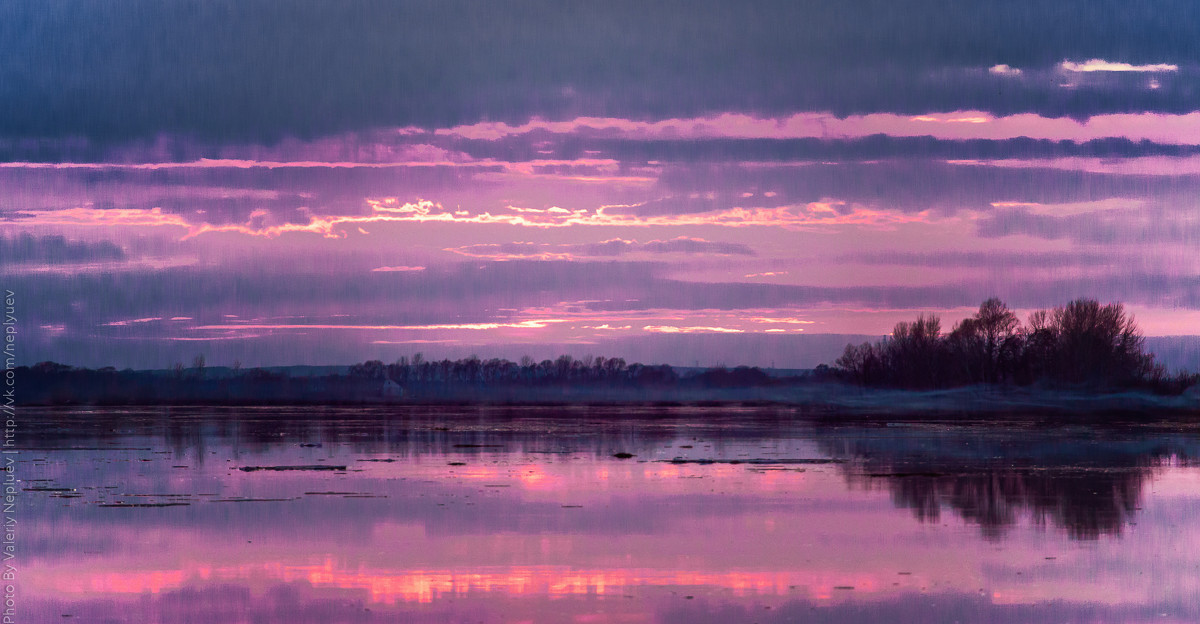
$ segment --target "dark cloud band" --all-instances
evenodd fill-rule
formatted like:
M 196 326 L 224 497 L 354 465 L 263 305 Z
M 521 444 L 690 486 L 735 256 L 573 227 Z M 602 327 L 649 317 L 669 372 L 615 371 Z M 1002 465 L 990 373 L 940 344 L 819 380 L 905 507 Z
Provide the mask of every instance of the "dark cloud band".
M 626 1 L 579 5 L 550 2 L 479 3 L 462 1 L 289 2 L 213 0 L 166 3 L 146 0 L 120 3 L 4 3 L 0 17 L 0 137 L 82 136 L 101 141 L 153 136 L 163 132 L 264 140 L 384 126 L 444 127 L 486 119 L 520 122 L 534 116 L 566 118 L 584 114 L 643 119 L 704 115 L 733 110 L 773 115 L 800 110 L 827 110 L 838 114 L 966 110 L 1082 117 L 1105 112 L 1151 111 L 1184 112 L 1200 109 L 1190 64 L 1200 57 L 1199 10 L 1193 2 L 1096 2 L 1092 1 L 964 3 L 935 0 L 898 3 L 873 0 L 834 3 L 681 1 L 646 3 Z M 1148 67 L 1176 66 L 1153 90 L 1134 72 L 1079 72 L 1091 58 Z

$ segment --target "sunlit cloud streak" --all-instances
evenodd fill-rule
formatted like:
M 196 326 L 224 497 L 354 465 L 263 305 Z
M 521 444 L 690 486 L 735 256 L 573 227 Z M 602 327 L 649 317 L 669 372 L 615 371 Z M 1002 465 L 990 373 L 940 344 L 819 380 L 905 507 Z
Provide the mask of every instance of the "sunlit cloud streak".
M 667 333 L 671 334 L 676 333 L 744 333 L 744 330 L 732 328 L 701 326 L 669 326 L 653 325 L 643 327 L 644 331 L 655 333 Z
M 1064 71 L 1075 72 L 1139 72 L 1143 73 L 1152 72 L 1156 73 L 1165 72 L 1176 72 L 1180 69 L 1177 64 L 1161 63 L 1135 65 L 1128 63 L 1107 61 L 1102 59 L 1095 58 L 1082 62 L 1074 62 L 1066 60 L 1059 65 Z
M 370 269 L 374 272 L 409 272 L 424 271 L 427 267 L 419 266 L 383 266 Z
M 365 215 L 335 215 L 313 216 L 305 223 L 261 224 L 271 213 L 265 210 L 253 211 L 246 223 L 213 224 L 209 223 L 193 224 L 180 215 L 164 213 L 161 208 L 139 209 L 107 209 L 83 208 L 25 211 L 9 215 L 9 221 L 28 225 L 115 226 L 172 226 L 184 228 L 183 240 L 209 233 L 228 232 L 269 238 L 292 232 L 307 232 L 330 238 L 346 237 L 346 227 L 380 223 L 430 223 L 499 224 L 535 228 L 557 228 L 577 226 L 613 227 L 685 226 L 760 227 L 800 228 L 837 225 L 861 225 L 884 226 L 925 220 L 922 214 L 904 214 L 847 205 L 842 202 L 811 202 L 806 205 L 769 208 L 749 208 L 735 207 L 690 214 L 664 214 L 647 216 L 629 212 L 644 206 L 602 206 L 594 210 L 561 208 L 537 209 L 508 206 L 501 210 L 478 213 L 462 210 L 450 210 L 428 199 L 401 203 L 396 198 L 366 199 L 372 211 Z M 673 246 L 682 251 L 689 244 L 658 241 L 646 251 L 659 254 Z
M 235 232 L 270 238 L 294 231 L 334 238 L 369 229 L 372 223 L 403 222 L 503 224 L 548 228 L 566 225 L 681 226 L 756 224 L 803 227 L 822 222 L 876 224 L 889 221 L 888 210 L 908 213 L 926 210 L 984 209 L 1000 201 L 1055 203 L 1116 197 L 1167 197 L 1200 191 L 1200 179 L 1186 169 L 1176 172 L 1153 163 L 1138 166 L 1139 159 L 1105 160 L 1106 172 L 1055 169 L 1063 159 L 1011 161 L 956 161 L 951 164 L 919 159 L 902 159 L 872 163 L 818 164 L 683 163 L 660 166 L 655 186 L 632 192 L 604 188 L 583 192 L 572 186 L 555 187 L 556 194 L 565 192 L 569 208 L 543 203 L 523 206 L 501 200 L 511 193 L 519 197 L 538 185 L 509 172 L 504 182 L 483 184 L 487 194 L 479 201 L 462 187 L 481 187 L 478 179 L 442 175 L 435 170 L 399 185 L 414 189 L 414 196 L 448 197 L 445 202 L 411 200 L 389 206 L 388 176 L 339 178 L 322 169 L 320 175 L 298 177 L 288 170 L 265 170 L 257 174 L 229 169 L 199 170 L 200 180 L 167 172 L 142 180 L 138 172 L 126 182 L 107 181 L 98 187 L 76 172 L 57 172 L 51 177 L 10 177 L 0 185 L 18 190 L 21 204 L 0 207 L 7 224 L 29 226 L 184 227 L 180 236 L 192 238 L 207 232 Z M 859 215 L 841 214 L 837 220 L 795 213 L 822 205 L 865 208 Z M 709 213 L 681 218 L 631 219 L 627 213 L 659 217 L 676 213 Z M 368 199 L 345 189 L 348 184 L 361 186 Z M 47 195 L 31 191 L 47 186 L 64 190 Z M 1170 166 L 1184 166 L 1180 159 L 1171 159 Z

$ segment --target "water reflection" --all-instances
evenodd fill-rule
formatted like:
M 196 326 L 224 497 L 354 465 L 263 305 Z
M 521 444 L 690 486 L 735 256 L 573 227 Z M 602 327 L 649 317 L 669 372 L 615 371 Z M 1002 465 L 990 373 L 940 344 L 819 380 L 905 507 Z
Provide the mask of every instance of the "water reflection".
M 1146 482 L 1165 464 L 1184 461 L 1197 450 L 1194 442 L 1170 432 L 1145 431 L 1138 433 L 1112 428 L 1100 432 L 1075 428 L 1046 430 L 908 425 L 890 428 L 817 428 L 816 437 L 822 452 L 853 459 L 846 472 L 852 487 L 887 489 L 896 505 L 910 509 L 920 521 L 940 522 L 944 506 L 979 527 L 987 539 L 999 539 L 1026 514 L 1034 523 L 1061 526 L 1073 539 L 1096 539 L 1102 535 L 1118 535 L 1136 513 Z
M 1200 593 L 1200 478 L 1185 460 L 1196 455 L 1195 436 L 1166 428 L 1000 427 L 913 425 L 882 427 L 834 424 L 786 410 L 694 408 L 592 409 L 460 409 L 441 410 L 224 410 L 25 412 L 36 437 L 18 466 L 28 523 L 21 544 L 28 564 L 20 583 L 32 621 L 60 621 L 63 615 L 99 622 L 205 622 L 562 621 L 627 622 L 939 621 L 1056 622 L 1194 621 Z M 294 470 L 239 470 L 248 467 L 288 466 Z
M 974 624 L 1010 624 L 1040 622 L 1071 623 L 1110 622 L 1190 622 L 1200 615 L 1200 608 L 1185 605 L 1163 606 L 1117 606 L 1075 603 L 1063 600 L 1037 604 L 999 604 L 985 596 L 947 592 L 932 594 L 909 594 L 872 603 L 847 602 L 835 605 L 806 601 L 789 602 L 776 609 L 763 609 L 723 603 L 709 605 L 701 604 L 670 608 L 658 620 L 664 624 L 722 624 L 732 622 L 756 622 L 762 624 L 803 622 L 807 624 L 876 624 L 888 622 L 904 622 Z

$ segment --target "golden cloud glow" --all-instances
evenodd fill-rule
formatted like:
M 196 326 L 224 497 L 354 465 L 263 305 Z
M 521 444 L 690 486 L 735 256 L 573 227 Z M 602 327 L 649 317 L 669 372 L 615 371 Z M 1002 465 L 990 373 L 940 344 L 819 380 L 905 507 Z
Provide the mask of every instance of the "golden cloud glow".
M 767 277 L 771 277 L 780 276 L 788 274 L 788 271 L 783 271 L 775 272 L 770 272 L 753 273 L 744 275 L 745 278 Z
M 1012 67 L 1006 64 L 998 64 L 989 68 L 989 74 L 1013 77 L 1022 75 L 1022 70 L 1018 68 Z
M 243 329 L 266 330 L 315 329 L 340 330 L 489 330 L 502 328 L 535 329 L 546 328 L 549 324 L 565 322 L 561 319 L 539 319 L 514 322 L 504 322 L 418 325 L 364 325 L 342 324 L 246 324 L 224 325 L 204 325 L 194 328 L 200 330 L 239 330 Z
M 720 327 L 698 326 L 679 327 L 677 326 L 644 326 L 644 331 L 655 333 L 667 333 L 671 334 L 682 333 L 686 334 L 695 333 L 745 333 L 745 330 L 739 329 Z
M 814 324 L 814 321 L 788 317 L 755 317 L 748 319 L 754 322 L 761 323 L 784 324 Z
M 1112 62 L 1101 59 L 1095 58 L 1081 63 L 1077 63 L 1065 60 L 1060 65 L 1061 69 L 1071 72 L 1178 72 L 1178 65 L 1164 63 L 1156 64 L 1137 65 L 1121 62 Z
M 485 212 L 476 214 L 461 210 L 447 211 L 440 204 L 427 200 L 401 203 L 398 198 L 366 199 L 372 211 L 365 215 L 313 216 L 308 224 L 288 223 L 273 225 L 255 225 L 269 215 L 264 211 L 255 211 L 245 224 L 189 224 L 181 216 L 164 214 L 157 208 L 146 210 L 128 209 L 118 210 L 75 209 L 71 211 L 45 211 L 25 213 L 31 222 L 39 224 L 100 225 L 173 225 L 188 228 L 185 240 L 210 232 L 235 232 L 253 236 L 274 237 L 290 232 L 309 232 L 332 238 L 346 237 L 346 227 L 385 222 L 503 224 L 523 227 L 556 228 L 579 226 L 614 227 L 686 226 L 759 227 L 777 227 L 792 229 L 846 225 L 885 227 L 927 220 L 927 211 L 909 214 L 855 205 L 848 207 L 842 202 L 828 201 L 771 208 L 748 208 L 738 207 L 701 213 L 647 216 L 620 212 L 637 206 L 603 206 L 594 210 L 553 207 L 544 210 L 508 206 L 500 213 Z

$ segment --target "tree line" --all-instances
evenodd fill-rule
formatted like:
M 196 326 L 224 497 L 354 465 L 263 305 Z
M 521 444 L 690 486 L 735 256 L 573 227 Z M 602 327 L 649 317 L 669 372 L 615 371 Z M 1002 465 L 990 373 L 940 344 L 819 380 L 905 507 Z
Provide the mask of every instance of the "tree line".
M 292 376 L 287 369 L 241 368 L 208 368 L 200 355 L 189 369 L 180 364 L 164 371 L 118 370 L 112 367 L 88 370 L 48 361 L 15 369 L 22 382 L 22 404 L 154 404 L 191 403 L 198 404 L 343 403 L 372 402 L 389 396 L 385 384 L 389 381 L 399 384 L 405 397 L 447 400 L 491 396 L 487 393 L 505 389 L 517 393 L 540 388 L 577 387 L 650 389 L 707 383 L 745 385 L 766 377 L 765 372 L 747 376 L 739 369 L 683 379 L 668 365 L 627 364 L 624 359 L 603 357 L 575 359 L 568 355 L 535 363 L 529 356 L 517 362 L 500 359 L 483 360 L 474 356 L 462 359 L 426 361 L 419 353 L 411 358 L 403 357 L 388 365 L 377 359 L 359 363 L 341 371 L 317 375 Z
M 848 380 L 865 385 L 915 389 L 927 389 L 979 384 L 1003 384 L 1026 385 L 1037 383 L 1113 388 L 1147 388 L 1164 392 L 1179 392 L 1200 381 L 1200 376 L 1182 372 L 1172 377 L 1144 348 L 1144 339 L 1134 319 L 1120 303 L 1100 304 L 1097 300 L 1082 298 L 1052 309 L 1034 311 L 1024 325 L 1002 301 L 994 297 L 982 302 L 976 314 L 956 324 L 949 333 L 943 333 L 938 315 L 920 315 L 915 321 L 897 323 L 891 335 L 877 342 L 847 346 L 832 372 Z
M 470 384 L 589 383 L 618 383 L 639 385 L 673 383 L 679 379 L 676 372 L 668 365 L 627 364 L 623 358 L 587 357 L 578 360 L 569 355 L 562 355 L 553 360 L 534 361 L 530 356 L 525 356 L 518 362 L 497 358 L 482 360 L 477 356 L 456 360 L 427 361 L 418 352 L 411 359 L 402 356 L 392 364 L 386 364 L 380 360 L 371 360 L 351 366 L 348 373 L 351 377 L 383 381 L 389 379 L 399 384 L 461 383 Z

